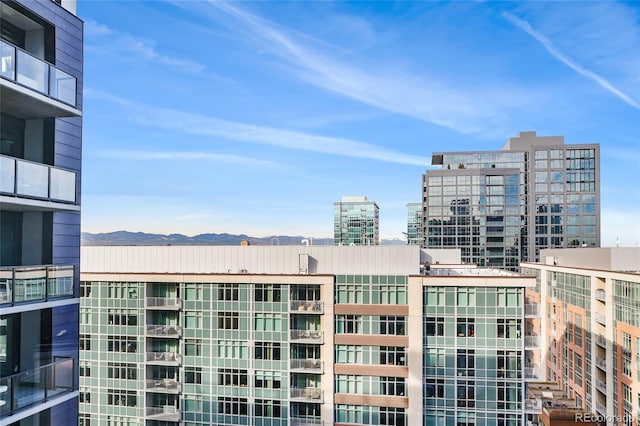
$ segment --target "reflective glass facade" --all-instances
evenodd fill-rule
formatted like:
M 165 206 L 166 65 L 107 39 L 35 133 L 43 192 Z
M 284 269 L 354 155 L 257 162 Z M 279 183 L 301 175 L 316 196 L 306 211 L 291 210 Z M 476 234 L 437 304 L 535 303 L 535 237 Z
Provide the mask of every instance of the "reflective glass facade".
M 334 203 L 334 245 L 379 245 L 379 209 L 376 203 L 372 201 L 368 201 L 365 197 L 343 197 L 342 201 Z

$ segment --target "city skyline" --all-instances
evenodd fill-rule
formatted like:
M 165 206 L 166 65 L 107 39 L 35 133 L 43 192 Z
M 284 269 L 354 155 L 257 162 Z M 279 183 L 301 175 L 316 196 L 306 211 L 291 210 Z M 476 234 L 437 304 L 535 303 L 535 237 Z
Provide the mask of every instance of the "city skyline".
M 123 229 L 134 231 L 193 234 L 212 232 L 244 233 L 249 235 L 298 234 L 319 237 L 331 236 L 333 202 L 345 195 L 365 195 L 380 205 L 380 238 L 401 238 L 406 230 L 406 203 L 421 200 L 421 175 L 430 168 L 431 152 L 497 149 L 520 131 L 534 130 L 541 136 L 565 135 L 566 144 L 601 143 L 602 245 L 635 245 L 640 239 L 640 195 L 633 172 L 640 155 L 637 145 L 640 134 L 637 87 L 638 7 L 622 3 L 585 3 L 579 10 L 568 4 L 461 3 L 449 4 L 242 3 L 78 2 L 78 14 L 85 22 L 85 91 L 83 201 L 83 232 L 105 232 Z

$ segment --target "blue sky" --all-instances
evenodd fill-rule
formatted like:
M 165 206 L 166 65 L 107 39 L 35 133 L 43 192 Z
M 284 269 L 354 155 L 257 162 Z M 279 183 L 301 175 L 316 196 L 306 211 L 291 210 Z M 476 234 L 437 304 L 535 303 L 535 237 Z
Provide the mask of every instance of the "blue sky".
M 212 232 L 244 233 L 255 236 L 280 234 L 331 237 L 334 203 L 344 195 L 365 195 L 379 204 L 382 238 L 401 238 L 406 228 L 406 203 L 421 199 L 421 176 L 429 166 L 432 151 L 495 150 L 520 131 L 533 131 L 545 136 L 564 135 L 566 143 L 601 143 L 602 245 L 636 246 L 640 239 L 640 3 L 595 2 L 446 2 L 326 2 L 78 1 L 78 14 L 85 22 L 83 232 L 105 232 L 119 230 L 188 234 Z

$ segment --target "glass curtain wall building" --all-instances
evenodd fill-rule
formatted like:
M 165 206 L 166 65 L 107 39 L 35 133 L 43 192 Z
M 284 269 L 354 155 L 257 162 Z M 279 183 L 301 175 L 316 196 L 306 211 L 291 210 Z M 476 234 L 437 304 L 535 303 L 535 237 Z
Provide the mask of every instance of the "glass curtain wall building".
M 521 426 L 526 418 L 525 396 L 528 377 L 523 360 L 534 347 L 525 326 L 524 293 L 536 280 L 505 271 L 450 266 L 439 269 L 435 264 L 458 265 L 460 250 L 424 250 L 416 245 L 367 247 L 311 246 L 247 247 L 84 247 L 82 257 L 80 423 L 105 426 L 117 424 L 158 426 L 180 424 L 185 426 L 224 425 L 427 425 L 471 423 L 490 426 Z M 428 261 L 433 265 L 428 272 L 424 266 Z
M 348 196 L 342 197 L 341 202 L 334 202 L 334 245 L 379 245 L 379 209 L 377 205 L 374 201 L 368 201 L 366 197 L 360 196 Z
M 539 256 L 539 251 L 544 248 L 597 247 L 600 243 L 599 148 L 598 144 L 564 145 L 564 137 L 539 137 L 533 132 L 521 132 L 516 138 L 510 138 L 501 151 L 448 153 L 433 153 L 432 164 L 441 166 L 441 170 L 430 170 L 423 177 L 423 194 L 425 246 L 431 248 L 461 247 L 463 261 L 483 266 L 511 269 L 516 269 L 520 261 L 535 261 Z
M 423 226 L 423 207 L 421 202 L 407 203 L 407 238 L 408 244 L 417 245 L 424 245 Z
M 80 188 L 82 121 L 83 22 L 75 16 L 75 3 L 71 1 L 2 1 L 0 5 L 0 425 L 78 425 L 78 369 L 80 218 Z

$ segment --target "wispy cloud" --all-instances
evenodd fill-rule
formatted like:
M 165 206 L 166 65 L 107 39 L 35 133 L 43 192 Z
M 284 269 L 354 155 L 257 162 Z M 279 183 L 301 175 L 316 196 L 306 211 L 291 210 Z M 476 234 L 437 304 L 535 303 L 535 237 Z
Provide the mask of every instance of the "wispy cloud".
M 640 104 L 629 96 L 617 88 L 605 78 L 598 74 L 586 68 L 558 49 L 551 40 L 544 35 L 537 31 L 526 21 L 519 18 L 514 15 L 507 12 L 503 12 L 503 17 L 527 33 L 539 42 L 550 54 L 568 67 L 585 77 L 595 82 L 603 88 L 618 97 L 629 105 L 640 110 Z
M 125 54 L 129 57 L 151 62 L 172 67 L 183 72 L 196 74 L 204 71 L 205 66 L 196 61 L 189 59 L 160 53 L 155 45 L 155 41 L 141 38 L 109 27 L 101 23 L 89 19 L 85 21 L 85 33 L 87 37 L 87 42 L 86 49 L 102 52 L 108 51 L 114 54 L 121 55 Z
M 189 161 L 194 160 L 219 162 L 236 164 L 259 165 L 269 165 L 274 163 L 270 161 L 241 156 L 208 152 L 182 151 L 151 151 L 129 150 L 105 150 L 95 153 L 99 156 L 109 158 L 127 160 L 135 160 L 150 161 L 159 160 L 182 161 Z
M 322 88 L 389 112 L 408 116 L 449 128 L 464 133 L 503 134 L 514 127 L 505 110 L 514 105 L 527 102 L 531 95 L 502 81 L 500 89 L 486 85 L 480 89 L 466 89 L 431 76 L 421 69 L 420 77 L 398 71 L 384 71 L 384 66 L 377 63 L 375 68 L 356 67 L 331 55 L 337 49 L 329 49 L 298 33 L 292 36 L 292 32 L 227 2 L 209 1 L 211 5 L 234 18 L 231 30 L 244 35 L 249 41 L 257 44 L 262 51 L 270 52 L 282 60 L 296 76 Z
M 274 146 L 282 148 L 308 151 L 357 158 L 367 159 L 425 167 L 429 164 L 429 159 L 425 157 L 403 153 L 383 148 L 376 145 L 344 138 L 331 137 L 225 120 L 200 114 L 142 104 L 93 90 L 87 90 L 85 96 L 103 99 L 116 104 L 124 109 L 126 119 L 140 125 L 194 135 L 207 136 L 247 143 Z

